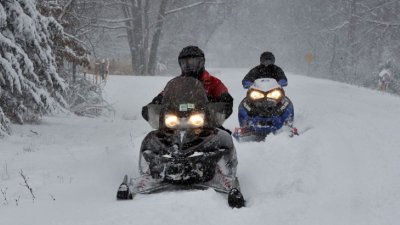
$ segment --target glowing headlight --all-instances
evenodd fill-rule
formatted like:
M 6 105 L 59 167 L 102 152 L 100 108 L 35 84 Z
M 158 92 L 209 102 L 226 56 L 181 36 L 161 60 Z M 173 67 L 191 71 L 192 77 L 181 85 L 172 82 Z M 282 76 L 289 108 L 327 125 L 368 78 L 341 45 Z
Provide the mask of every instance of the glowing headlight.
M 267 94 L 267 98 L 269 98 L 277 100 L 281 98 L 282 96 L 282 92 L 279 90 L 274 90 L 272 91 Z
M 191 126 L 198 127 L 199 127 L 203 126 L 204 122 L 204 114 L 194 114 L 190 116 L 188 122 Z
M 165 114 L 165 119 L 164 121 L 165 125 L 169 128 L 173 128 L 177 126 L 179 124 L 179 120 L 177 116 L 172 114 L 167 114 L 166 116 Z
M 251 90 L 250 97 L 251 98 L 254 100 L 260 99 L 265 97 L 266 96 L 262 93 L 258 91 L 253 90 L 252 92 Z

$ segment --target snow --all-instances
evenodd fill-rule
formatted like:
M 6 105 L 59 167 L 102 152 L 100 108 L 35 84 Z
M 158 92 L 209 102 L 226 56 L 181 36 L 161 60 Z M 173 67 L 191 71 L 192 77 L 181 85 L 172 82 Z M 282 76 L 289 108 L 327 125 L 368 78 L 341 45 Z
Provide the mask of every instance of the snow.
M 45 225 L 158 224 L 302 224 L 306 225 L 335 224 L 363 225 L 372 224 L 395 225 L 400 219 L 400 156 L 399 147 L 400 101 L 399 97 L 375 91 L 321 79 L 316 79 L 288 73 L 289 85 L 284 89 L 295 105 L 295 124 L 302 135 L 290 138 L 284 133 L 268 137 L 264 143 L 235 143 L 238 154 L 238 173 L 243 193 L 247 201 L 247 207 L 240 209 L 229 209 L 225 196 L 211 190 L 178 191 L 136 196 L 133 201 L 116 201 L 114 196 L 125 172 L 132 176 L 138 176 L 137 165 L 139 149 L 142 139 L 152 129 L 141 117 L 141 107 L 150 101 L 160 91 L 171 77 L 110 76 L 105 88 L 107 100 L 114 105 L 116 112 L 115 117 L 90 118 L 62 115 L 43 118 L 40 124 L 19 126 L 13 125 L 13 135 L 0 140 L 0 189 L 5 193 L 0 196 L 0 224 L 15 225 Z M 227 85 L 235 100 L 234 113 L 225 123 L 226 127 L 232 129 L 237 125 L 237 106 L 245 94 L 240 81 L 248 69 L 210 69 Z M 25 187 L 20 171 L 26 176 L 36 198 L 33 200 L 29 190 Z
M 386 69 L 382 69 L 380 73 L 379 72 L 379 77 L 384 77 L 385 75 L 390 77 L 391 75 L 391 74 L 390 70 Z

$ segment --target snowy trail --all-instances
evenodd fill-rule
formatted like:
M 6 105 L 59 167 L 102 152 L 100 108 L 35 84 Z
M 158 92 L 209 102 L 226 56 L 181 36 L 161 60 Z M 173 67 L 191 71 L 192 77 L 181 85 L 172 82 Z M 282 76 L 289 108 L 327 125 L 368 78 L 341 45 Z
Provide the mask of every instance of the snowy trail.
M 377 224 L 394 225 L 400 220 L 400 161 L 398 125 L 400 121 L 400 98 L 361 88 L 324 80 L 289 74 L 289 86 L 285 89 L 295 106 L 295 122 L 299 130 L 309 129 L 300 136 L 291 139 L 284 134 L 269 137 L 265 143 L 236 143 L 239 163 L 238 173 L 243 193 L 247 201 L 247 207 L 242 209 L 228 208 L 225 197 L 211 190 L 166 192 L 150 195 L 139 195 L 132 201 L 121 202 L 115 201 L 115 192 L 124 174 L 137 175 L 137 158 L 142 138 L 152 129 L 141 117 L 141 107 L 148 102 L 163 88 L 170 77 L 145 77 L 111 76 L 106 88 L 106 97 L 116 110 L 116 117 L 91 119 L 72 116 L 45 117 L 41 125 L 13 126 L 14 136 L 0 140 L 0 188 L 7 191 L 0 198 L 0 224 L 14 225 L 35 224 L 79 225 L 98 224 L 223 224 L 344 224 L 355 225 Z M 224 125 L 232 130 L 237 124 L 237 106 L 246 93 L 239 84 L 246 69 L 211 69 L 227 85 L 235 100 L 234 112 Z M 34 201 L 26 187 L 22 186 L 21 170 L 27 175 L 36 197 Z

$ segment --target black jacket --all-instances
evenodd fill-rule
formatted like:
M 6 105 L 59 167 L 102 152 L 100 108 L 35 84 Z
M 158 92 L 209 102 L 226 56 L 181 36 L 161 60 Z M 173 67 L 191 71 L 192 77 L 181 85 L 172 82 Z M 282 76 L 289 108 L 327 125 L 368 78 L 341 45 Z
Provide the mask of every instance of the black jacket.
M 262 64 L 260 64 L 249 71 L 245 77 L 243 78 L 242 83 L 243 84 L 247 81 L 253 82 L 257 79 L 262 78 L 274 78 L 277 82 L 282 79 L 287 81 L 287 76 L 286 78 L 285 74 L 281 68 L 273 64 L 266 66 Z

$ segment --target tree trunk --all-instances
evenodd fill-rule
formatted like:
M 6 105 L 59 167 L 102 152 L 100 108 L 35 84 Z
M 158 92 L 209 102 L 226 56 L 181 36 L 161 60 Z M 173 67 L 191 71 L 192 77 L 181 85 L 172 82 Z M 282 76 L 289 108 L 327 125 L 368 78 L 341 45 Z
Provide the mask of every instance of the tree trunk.
M 76 72 L 77 64 L 75 63 L 73 63 L 72 66 L 73 79 L 73 83 L 76 83 Z
M 131 55 L 131 63 L 133 74 L 138 74 L 136 62 L 137 62 L 137 58 L 135 56 L 135 47 L 134 43 L 135 43 L 134 39 L 133 30 L 132 31 L 133 24 L 132 22 L 127 20 L 126 22 L 125 20 L 125 24 L 128 28 L 126 29 L 128 42 L 129 47 L 129 51 Z M 131 10 L 124 5 L 122 5 L 121 8 L 124 18 L 131 18 L 132 16 L 131 14 Z M 127 0 L 123 0 L 124 3 L 127 3 Z
M 143 48 L 144 66 L 144 70 L 147 74 L 148 72 L 148 66 L 149 48 L 149 39 L 150 35 L 149 18 L 150 1 L 145 0 L 144 13 L 144 19 L 143 17 L 144 23 L 144 29 L 143 31 L 145 32 L 143 36 Z
M 165 16 L 165 12 L 167 7 L 168 0 L 162 0 L 160 6 L 157 18 L 157 22 L 151 45 L 149 57 L 148 68 L 148 73 L 151 75 L 155 75 L 157 64 L 157 53 L 160 40 L 162 33 L 162 27 L 164 23 Z
M 136 0 L 131 0 L 132 5 L 130 9 L 130 18 L 133 18 L 131 25 L 130 33 L 131 37 L 129 41 L 131 55 L 132 61 L 133 73 L 136 75 L 142 74 L 141 69 L 141 65 L 140 44 L 141 40 L 139 36 L 141 31 L 141 15 L 139 7 L 139 5 Z
M 140 0 L 130 0 L 131 6 L 132 7 L 128 8 L 124 5 L 122 6 L 122 10 L 125 18 L 132 18 L 131 22 L 126 20 L 125 25 L 130 28 L 127 28 L 127 34 L 128 42 L 130 49 L 132 68 L 133 74 L 138 75 L 145 74 L 146 70 L 147 58 L 147 47 L 148 43 L 145 41 L 148 37 L 148 14 L 150 4 L 148 0 L 145 1 L 143 7 L 143 2 Z M 124 1 L 126 4 L 127 0 Z
M 136 54 L 136 60 L 137 74 L 141 75 L 144 74 L 144 67 L 145 61 L 144 57 L 143 40 L 144 31 L 143 26 L 143 22 L 142 18 L 144 13 L 141 0 L 137 0 L 132 2 L 132 14 L 134 17 L 133 26 L 134 44 L 133 44 Z
M 356 55 L 356 36 L 355 32 L 356 32 L 357 23 L 356 10 L 357 0 L 352 0 L 350 4 L 350 19 L 349 23 L 348 40 L 347 44 L 348 44 L 349 53 L 347 59 L 348 57 L 348 64 L 347 62 L 348 68 L 348 79 L 346 80 L 353 84 L 356 76 L 355 72 Z
M 331 77 L 332 78 L 334 78 L 335 73 L 333 72 L 335 72 L 334 67 L 335 69 L 335 65 L 334 64 L 336 60 L 336 48 L 338 41 L 338 39 L 337 34 L 334 34 L 332 49 L 332 57 L 330 63 L 329 69 Z

